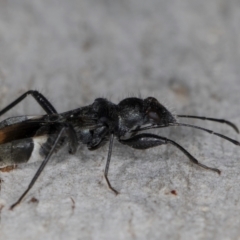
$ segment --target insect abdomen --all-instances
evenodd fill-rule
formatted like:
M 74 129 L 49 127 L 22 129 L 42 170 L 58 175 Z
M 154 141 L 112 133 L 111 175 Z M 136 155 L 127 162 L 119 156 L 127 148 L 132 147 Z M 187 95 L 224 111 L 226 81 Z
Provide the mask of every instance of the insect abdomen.
M 32 138 L 27 138 L 25 139 L 17 140 L 3 144 L 0 145 L 0 167 L 3 167 L 15 164 L 18 164 L 23 163 L 28 161 L 31 156 L 34 146 Z

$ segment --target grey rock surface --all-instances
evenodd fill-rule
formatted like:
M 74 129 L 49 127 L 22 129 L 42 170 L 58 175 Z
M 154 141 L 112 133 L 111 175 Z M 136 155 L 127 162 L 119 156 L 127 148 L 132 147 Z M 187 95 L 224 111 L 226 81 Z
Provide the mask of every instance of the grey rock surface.
M 53 104 L 59 112 L 90 104 L 96 97 L 106 97 L 116 103 L 123 98 L 130 96 L 153 96 L 176 113 L 187 114 L 229 119 L 240 126 L 240 33 L 239 29 L 240 17 L 240 0 L 193 0 L 171 1 L 153 0 L 146 1 L 138 0 L 71 0 L 67 1 L 5 0 L 0 2 L 0 108 L 2 108 L 28 89 L 39 89 Z M 200 131 L 182 127 L 153 131 L 179 143 L 204 164 L 218 168 L 223 172 L 220 176 L 192 165 L 184 155 L 172 146 L 162 147 L 144 151 L 134 150 L 115 142 L 109 174 L 112 185 L 121 192 L 117 197 L 108 189 L 103 174 L 107 153 L 107 146 L 90 153 L 85 146 L 80 146 L 76 155 L 68 155 L 66 148 L 54 156 L 31 191 L 20 205 L 13 212 L 7 209 L 22 194 L 41 162 L 22 165 L 17 169 L 8 173 L 0 173 L 1 182 L 0 197 L 0 239 L 105 239 L 240 239 L 240 158 L 240 148 L 224 140 Z M 26 114 L 35 115 L 44 113 L 30 97 L 0 118 Z M 239 140 L 239 136 L 227 126 L 210 122 L 194 121 L 183 121 L 199 125 Z M 30 201 L 36 198 L 38 202 Z

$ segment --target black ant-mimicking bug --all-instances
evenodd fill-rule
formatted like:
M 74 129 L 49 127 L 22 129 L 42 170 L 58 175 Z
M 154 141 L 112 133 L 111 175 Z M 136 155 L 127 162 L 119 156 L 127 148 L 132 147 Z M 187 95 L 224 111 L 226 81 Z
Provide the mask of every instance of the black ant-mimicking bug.
M 26 96 L 31 95 L 43 109 L 47 115 L 33 116 L 24 116 L 12 117 L 0 122 L 0 170 L 5 171 L 13 169 L 15 165 L 28 161 L 34 154 L 44 159 L 31 181 L 28 187 L 20 197 L 9 209 L 12 209 L 19 204 L 32 187 L 47 164 L 52 154 L 67 143 L 69 148 L 69 153 L 74 154 L 77 150 L 78 144 L 86 144 L 89 150 L 95 150 L 109 142 L 109 149 L 104 174 L 108 186 L 115 194 L 119 194 L 111 185 L 108 179 L 108 172 L 112 151 L 114 138 L 123 144 L 136 149 L 146 149 L 166 144 L 172 144 L 185 154 L 191 162 L 203 168 L 216 172 L 220 175 L 220 170 L 215 168 L 209 167 L 201 163 L 179 144 L 167 138 L 158 135 L 147 133 L 138 133 L 144 130 L 176 126 L 182 126 L 196 128 L 217 136 L 229 141 L 234 144 L 239 146 L 240 142 L 223 135 L 204 128 L 188 124 L 178 122 L 175 118 L 193 118 L 218 122 L 227 124 L 239 133 L 238 128 L 231 122 L 221 119 L 184 115 L 174 115 L 171 113 L 153 97 L 149 97 L 145 99 L 135 98 L 127 98 L 115 104 L 103 98 L 98 98 L 90 105 L 72 110 L 62 113 L 58 113 L 52 105 L 42 94 L 37 91 L 30 90 L 22 95 L 2 110 L 0 112 L 0 116 L 22 101 Z

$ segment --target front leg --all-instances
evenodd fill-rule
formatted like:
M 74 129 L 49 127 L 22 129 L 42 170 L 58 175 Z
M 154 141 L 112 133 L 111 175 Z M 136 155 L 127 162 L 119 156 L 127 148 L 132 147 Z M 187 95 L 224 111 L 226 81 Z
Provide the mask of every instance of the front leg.
M 203 164 L 199 163 L 197 159 L 193 157 L 190 153 L 181 146 L 175 142 L 169 139 L 152 134 L 144 133 L 145 134 L 140 134 L 128 139 L 124 140 L 119 139 L 119 142 L 125 145 L 127 145 L 133 148 L 138 149 L 146 149 L 158 146 L 169 143 L 175 146 L 187 156 L 191 162 L 201 167 L 218 173 L 219 174 L 221 173 L 219 169 L 209 167 Z

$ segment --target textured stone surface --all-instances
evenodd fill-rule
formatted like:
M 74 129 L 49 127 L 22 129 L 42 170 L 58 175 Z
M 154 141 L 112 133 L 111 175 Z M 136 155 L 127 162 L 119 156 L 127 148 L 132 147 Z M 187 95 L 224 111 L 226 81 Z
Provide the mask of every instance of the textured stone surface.
M 147 1 L 137 0 L 124 1 L 114 0 L 72 0 L 66 1 L 6 0 L 0 3 L 0 108 L 4 107 L 27 89 L 36 89 L 41 91 L 48 97 L 59 112 L 64 111 L 91 103 L 97 97 L 107 97 L 115 102 L 127 96 L 155 96 L 176 113 L 198 115 L 229 119 L 240 126 L 240 33 L 239 29 L 240 15 L 240 2 L 236 0 L 227 1 L 219 0 L 173 0 L 167 1 L 151 0 Z M 122 193 L 117 197 L 108 189 L 102 174 L 107 154 L 107 146 L 91 153 L 82 145 L 75 156 L 70 156 L 64 151 L 55 156 L 46 168 L 39 180 L 20 206 L 9 212 L 8 207 L 18 198 L 25 189 L 40 163 L 25 165 L 9 173 L 1 173 L 0 218 L 0 239 L 191 239 L 237 239 L 240 235 L 239 221 L 240 209 L 239 197 L 240 193 L 240 148 L 209 134 L 188 128 L 172 128 L 156 132 L 178 142 L 203 163 L 223 170 L 221 176 L 193 166 L 183 154 L 171 146 L 144 151 L 133 150 L 116 143 L 113 152 L 109 175 L 112 185 Z M 39 108 L 30 97 L 3 117 L 25 114 L 43 114 Z M 215 130 L 232 138 L 240 140 L 239 136 L 226 126 L 209 122 L 187 121 Z

